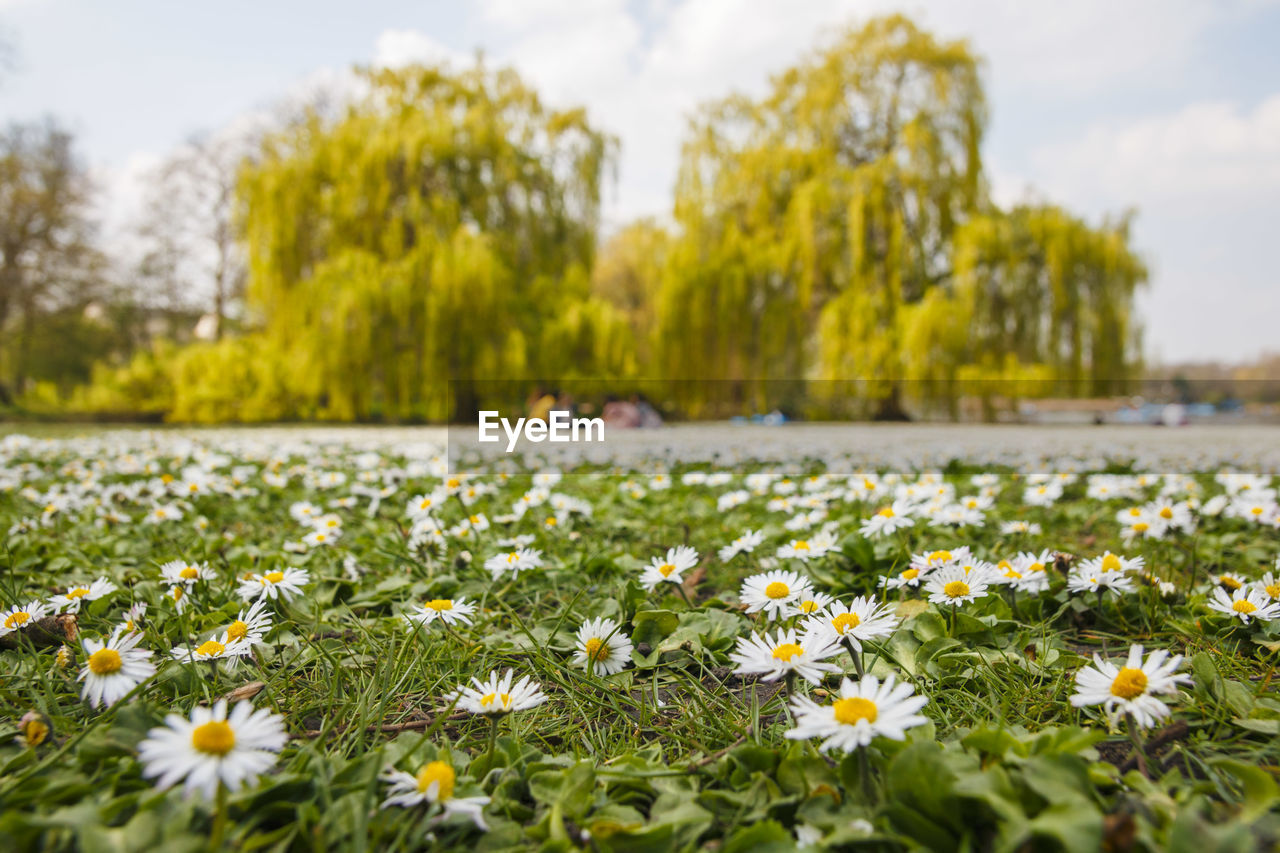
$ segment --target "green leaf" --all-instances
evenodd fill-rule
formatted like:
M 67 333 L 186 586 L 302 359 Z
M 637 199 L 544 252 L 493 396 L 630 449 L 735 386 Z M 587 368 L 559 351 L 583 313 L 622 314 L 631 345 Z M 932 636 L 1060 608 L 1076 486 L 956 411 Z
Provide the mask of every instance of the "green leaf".
M 673 633 L 679 625 L 679 615 L 669 610 L 648 610 L 637 612 L 633 620 L 632 642 L 636 644 L 645 643 L 655 645 Z

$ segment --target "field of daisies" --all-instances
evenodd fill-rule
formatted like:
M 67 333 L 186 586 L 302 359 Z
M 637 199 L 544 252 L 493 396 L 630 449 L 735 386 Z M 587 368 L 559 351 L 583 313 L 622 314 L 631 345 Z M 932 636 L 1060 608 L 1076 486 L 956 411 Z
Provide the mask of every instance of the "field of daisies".
M 1280 463 L 1267 442 L 1218 440 L 1152 452 L 1153 430 L 1126 445 L 1035 433 L 965 445 L 943 433 L 915 449 L 884 431 L 875 447 L 811 436 L 781 449 L 755 434 L 689 451 L 665 439 L 575 459 L 533 454 L 487 461 L 450 460 L 442 446 L 405 433 L 117 432 L 58 438 L 0 437 L 0 849 L 108 851 L 452 849 L 639 850 L 1257 850 L 1280 844 L 1280 701 L 1274 676 L 1280 645 Z

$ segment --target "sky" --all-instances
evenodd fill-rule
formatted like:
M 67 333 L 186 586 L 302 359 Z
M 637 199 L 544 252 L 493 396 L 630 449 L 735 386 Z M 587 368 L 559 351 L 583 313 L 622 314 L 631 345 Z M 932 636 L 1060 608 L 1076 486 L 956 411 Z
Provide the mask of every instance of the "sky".
M 1092 220 L 1135 209 L 1134 242 L 1151 269 L 1151 282 L 1139 298 L 1148 361 L 1243 360 L 1279 350 L 1280 286 L 1274 249 L 1280 205 L 1280 0 L 942 0 L 938 2 L 873 0 L 535 0 L 300 2 L 171 3 L 158 0 L 0 0 L 0 29 L 16 47 L 16 60 L 0 82 L 0 122 L 56 116 L 74 131 L 106 197 L 105 233 L 121 233 L 137 204 L 142 175 L 193 134 L 217 131 L 316 87 L 342 86 L 352 65 L 439 61 L 466 64 L 481 49 L 488 63 L 515 66 L 554 106 L 584 105 L 594 123 L 621 139 L 617 180 L 604 194 L 606 228 L 638 216 L 667 217 L 686 117 L 699 103 L 734 92 L 762 93 L 770 77 L 847 27 L 880 12 L 903 11 L 943 38 L 966 38 L 982 57 L 992 117 L 984 157 L 998 201 L 1038 200 L 1059 203 Z

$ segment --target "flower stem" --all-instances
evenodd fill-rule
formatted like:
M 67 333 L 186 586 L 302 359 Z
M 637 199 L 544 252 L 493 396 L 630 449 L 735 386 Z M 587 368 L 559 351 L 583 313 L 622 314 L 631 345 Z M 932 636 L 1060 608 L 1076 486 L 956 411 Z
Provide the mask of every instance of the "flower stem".
M 1138 768 L 1144 777 L 1150 778 L 1147 760 L 1136 722 L 1131 713 L 1125 713 L 1126 731 L 1133 746 L 1134 754 Z
M 227 819 L 227 790 L 225 785 L 219 780 L 215 801 L 215 808 L 213 822 L 209 842 L 209 850 L 216 853 L 222 849 Z
M 863 746 L 858 749 L 858 755 L 860 779 L 864 797 L 868 803 L 872 803 L 875 799 L 871 781 L 869 762 L 869 757 L 867 753 L 867 747 Z
M 852 660 L 855 672 L 860 681 L 864 675 L 864 671 L 862 657 L 860 651 L 856 649 L 852 638 L 845 638 L 845 646 L 849 653 Z
M 486 764 L 491 768 L 496 745 L 496 737 L 499 721 L 498 715 L 493 715 L 490 728 L 486 758 Z

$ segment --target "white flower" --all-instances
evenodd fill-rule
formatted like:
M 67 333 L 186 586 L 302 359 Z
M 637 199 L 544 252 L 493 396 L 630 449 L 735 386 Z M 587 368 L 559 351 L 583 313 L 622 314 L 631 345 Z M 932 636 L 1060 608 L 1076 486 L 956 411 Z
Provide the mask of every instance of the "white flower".
M 1280 601 L 1280 578 L 1277 578 L 1273 572 L 1269 571 L 1256 583 L 1256 588 L 1267 595 L 1272 601 Z M 1277 561 L 1277 569 L 1280 570 L 1280 558 Z
M 1129 575 L 1117 572 L 1091 573 L 1082 566 L 1071 571 L 1068 577 L 1068 589 L 1072 592 L 1096 592 L 1102 589 L 1110 589 L 1120 593 L 1126 593 L 1133 590 L 1133 580 Z
M 815 591 L 810 587 L 804 592 L 799 595 L 796 600 L 789 605 L 785 617 L 800 615 L 810 615 L 819 613 L 827 607 L 834 601 L 834 597 L 824 593 Z
M 819 636 L 810 636 L 803 642 L 798 641 L 794 629 L 781 630 L 772 638 L 767 632 L 762 636 L 740 637 L 730 659 L 739 665 L 734 672 L 741 675 L 760 674 L 766 682 L 776 680 L 785 674 L 793 672 L 814 684 L 820 683 L 825 673 L 838 671 L 838 666 L 822 661 L 840 652 L 840 647 L 829 639 Z
M 381 807 L 386 808 L 394 806 L 411 807 L 424 803 L 441 806 L 440 820 L 456 814 L 469 818 L 478 829 L 486 832 L 488 828 L 483 818 L 483 808 L 491 801 L 487 796 L 455 797 L 456 774 L 451 765 L 444 761 L 436 760 L 427 763 L 414 775 L 391 768 L 385 769 L 379 778 L 390 785 L 390 790 Z
M 78 613 L 83 602 L 96 600 L 108 595 L 117 589 L 116 585 L 104 577 L 100 577 L 87 586 L 82 585 L 69 588 L 65 593 L 53 596 L 50 601 L 56 611 L 64 611 L 68 613 Z
M 143 522 L 147 524 L 158 524 L 173 521 L 182 520 L 183 514 L 176 504 L 168 504 L 166 505 L 155 505 L 143 518 Z
M 1174 674 L 1182 662 L 1182 656 L 1171 656 L 1164 650 L 1155 651 L 1143 662 L 1143 646 L 1134 644 L 1130 649 L 1125 667 L 1119 667 L 1095 654 L 1093 667 L 1085 666 L 1076 675 L 1077 692 L 1069 698 L 1075 708 L 1102 704 L 1113 721 L 1122 715 L 1131 715 L 1139 727 L 1149 727 L 1169 714 L 1169 708 L 1156 695 L 1176 693 L 1178 683 L 1190 683 L 1189 676 Z
M 464 597 L 456 599 L 435 599 L 428 601 L 423 605 L 416 607 L 413 613 L 405 614 L 404 618 L 412 624 L 419 625 L 428 625 L 438 619 L 447 625 L 453 625 L 458 623 L 471 624 L 471 616 L 475 611 L 476 605 L 468 602 Z
M 163 580 L 170 584 L 181 584 L 187 586 L 193 586 L 197 581 L 205 580 L 212 576 L 212 571 L 208 566 L 202 563 L 187 563 L 181 560 L 174 560 L 161 565 L 160 572 Z
M 838 601 L 832 602 L 820 613 L 810 617 L 804 622 L 805 638 L 818 633 L 831 641 L 846 641 L 860 651 L 862 641 L 887 636 L 893 633 L 900 621 L 888 607 L 877 602 L 873 596 L 854 598 L 848 606 Z
M 928 553 L 922 553 L 911 556 L 910 566 L 925 572 L 930 571 L 958 563 L 968 563 L 972 561 L 972 556 L 970 548 L 966 546 L 958 546 L 953 548 L 936 550 Z
M 786 545 L 780 547 L 776 553 L 779 558 L 799 559 L 805 561 L 821 557 L 832 551 L 838 551 L 835 534 L 830 531 L 823 530 L 807 540 L 799 539 L 793 539 Z
M 1125 558 L 1108 551 L 1101 556 L 1084 561 L 1077 567 L 1077 571 L 1090 574 L 1105 574 L 1130 571 L 1141 572 L 1145 564 L 1144 557 Z
M 259 598 L 246 610 L 241 610 L 234 621 L 225 629 L 223 642 L 227 644 L 242 641 L 250 647 L 263 643 L 266 632 L 272 628 L 272 619 L 270 613 L 266 611 L 265 599 Z
M 677 584 L 683 583 L 683 572 L 696 566 L 701 558 L 692 547 L 682 545 L 668 550 L 664 557 L 654 557 L 650 565 L 644 569 L 639 582 L 647 590 L 652 591 L 662 582 Z
M 1238 588 L 1229 596 L 1222 587 L 1214 587 L 1213 592 L 1213 599 L 1206 605 L 1211 609 L 1239 618 L 1243 623 L 1248 624 L 1251 619 L 1270 621 L 1280 616 L 1280 604 L 1270 599 L 1265 590 L 1256 589 Z
M 303 537 L 301 541 L 309 548 L 322 547 L 333 544 L 341 535 L 341 528 L 325 528 L 317 527 Z
M 470 686 L 460 686 L 450 699 L 456 698 L 457 707 L 475 714 L 490 715 L 500 715 L 534 707 L 545 702 L 547 698 L 537 683 L 524 676 L 518 682 L 512 683 L 513 673 L 510 668 L 500 677 L 495 670 L 483 682 L 473 676 Z
M 783 618 L 791 614 L 792 607 L 801 598 L 809 594 L 811 587 L 810 581 L 796 572 L 783 570 L 776 570 L 751 576 L 743 581 L 739 596 L 743 604 L 747 605 L 746 613 L 763 612 L 766 619 Z
M 581 666 L 596 674 L 609 675 L 619 672 L 625 668 L 630 659 L 633 648 L 631 641 L 626 633 L 620 630 L 619 622 L 606 618 L 599 618 L 585 622 L 577 633 L 577 641 L 573 664 Z
M 39 600 L 33 600 L 24 605 L 15 605 L 0 615 L 0 636 L 4 636 L 14 631 L 20 630 L 29 623 L 39 620 L 50 613 L 49 608 Z
M 719 559 L 723 562 L 727 562 L 740 553 L 750 553 L 764 541 L 762 531 L 748 530 L 743 535 L 736 538 L 731 543 L 720 548 L 718 554 Z
M 540 549 L 520 548 L 516 550 L 491 556 L 485 561 L 484 568 L 489 571 L 495 580 L 502 576 L 505 572 L 510 572 L 513 578 L 517 577 L 520 571 L 538 568 L 542 566 L 543 562 Z
M 958 565 L 950 565 L 929 574 L 924 586 L 929 601 L 938 605 L 967 603 L 988 595 L 988 572 L 980 568 L 967 571 L 967 567 Z
M 176 646 L 171 651 L 171 657 L 175 660 L 191 663 L 227 659 L 233 663 L 236 658 L 249 655 L 251 651 L 251 646 L 243 640 L 230 640 L 225 634 L 220 637 L 213 637 L 196 646 Z
M 1001 534 L 1006 536 L 1022 534 L 1033 535 L 1039 535 L 1042 531 L 1041 525 L 1037 523 L 1020 520 L 1013 520 L 1002 523 L 1000 529 Z
M 238 596 L 245 602 L 270 598 L 274 600 L 281 597 L 286 603 L 302 592 L 302 586 L 310 583 L 310 576 L 308 570 L 292 567 L 281 570 L 273 570 L 262 574 L 254 573 L 241 580 L 237 592 Z
M 862 522 L 860 532 L 864 537 L 872 538 L 893 533 L 897 530 L 915 525 L 911 515 L 913 508 L 911 504 L 905 500 L 899 499 L 891 505 L 883 507 L 870 517 Z
M 265 709 L 254 710 L 250 701 L 240 701 L 228 716 L 226 700 L 221 700 L 212 708 L 196 707 L 188 719 L 172 713 L 166 717 L 165 725 L 153 728 L 139 745 L 139 759 L 144 766 L 143 775 L 148 778 L 158 777 L 155 785 L 163 791 L 185 778 L 184 791 L 188 797 L 198 792 L 207 800 L 213 799 L 220 783 L 234 793 L 245 784 L 254 782 L 274 765 L 277 753 L 283 748 L 287 740 L 282 718 Z
M 824 738 L 818 749 L 824 752 L 834 749 L 848 752 L 869 745 L 876 736 L 903 741 L 906 729 L 926 723 L 927 719 L 917 713 L 928 701 L 927 697 L 913 695 L 912 685 L 905 683 L 897 683 L 894 675 L 889 675 L 882 684 L 869 673 L 856 683 L 847 678 L 843 679 L 835 701 L 830 705 L 820 705 L 806 697 L 798 696 L 791 699 L 796 726 L 784 734 L 789 739 Z
M 82 696 L 93 708 L 112 705 L 129 693 L 140 683 L 155 674 L 157 668 L 149 661 L 152 652 L 135 648 L 142 638 L 142 633 L 126 633 L 118 627 L 104 644 L 86 637 L 81 642 L 87 660 L 78 678 L 83 682 Z

